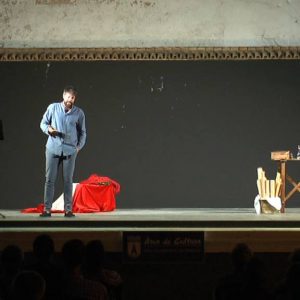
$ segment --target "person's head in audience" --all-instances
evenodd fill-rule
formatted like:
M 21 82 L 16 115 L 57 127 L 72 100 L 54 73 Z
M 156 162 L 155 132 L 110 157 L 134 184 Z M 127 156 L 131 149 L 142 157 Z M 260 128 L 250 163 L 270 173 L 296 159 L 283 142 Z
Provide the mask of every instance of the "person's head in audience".
M 7 245 L 3 250 L 1 256 L 1 263 L 3 270 L 7 273 L 14 273 L 21 269 L 23 262 L 23 253 L 21 249 L 18 246 L 14 245 Z
M 33 243 L 33 251 L 36 257 L 40 260 L 50 260 L 50 259 L 54 253 L 55 250 L 54 243 L 53 239 L 48 235 L 47 234 L 43 234 L 36 237 Z
M 89 242 L 88 242 L 85 249 L 85 261 L 87 269 L 91 271 L 94 270 L 100 269 L 103 267 L 105 251 L 104 252 L 104 247 L 101 241 L 99 240 L 93 240 Z
M 291 254 L 289 258 L 289 262 L 292 264 L 295 263 L 300 263 L 300 248 L 298 248 L 294 250 Z
M 62 257 L 64 262 L 67 269 L 73 270 L 81 265 L 83 261 L 84 253 L 84 244 L 81 240 L 77 239 L 67 241 L 63 246 L 62 251 Z
M 263 260 L 257 257 L 253 256 L 249 261 L 247 264 L 245 273 L 246 275 L 246 279 L 247 279 L 251 282 L 256 284 L 259 285 L 264 283 L 266 279 L 266 270 L 265 265 Z
M 45 292 L 45 288 L 46 286 L 45 281 L 41 275 L 34 271 L 22 271 L 16 276 L 12 283 L 12 299 L 15 300 L 38 300 L 43 299 L 44 294 Z
M 233 265 L 235 269 L 239 271 L 243 271 L 248 263 L 252 257 L 252 252 L 248 245 L 244 243 L 240 243 L 236 245 L 232 251 L 231 256 Z
M 299 288 L 300 278 L 300 264 L 299 262 L 295 262 L 297 263 L 292 264 L 289 268 L 287 272 L 286 278 L 287 284 L 291 287 L 295 287 Z

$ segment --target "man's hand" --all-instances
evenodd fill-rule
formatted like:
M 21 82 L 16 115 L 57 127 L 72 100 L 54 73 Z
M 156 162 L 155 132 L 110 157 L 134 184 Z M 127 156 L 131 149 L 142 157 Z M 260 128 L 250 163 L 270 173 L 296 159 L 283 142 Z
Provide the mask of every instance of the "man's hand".
M 54 137 L 54 138 L 59 135 L 59 133 L 56 129 L 51 126 L 48 127 L 48 132 L 50 136 Z

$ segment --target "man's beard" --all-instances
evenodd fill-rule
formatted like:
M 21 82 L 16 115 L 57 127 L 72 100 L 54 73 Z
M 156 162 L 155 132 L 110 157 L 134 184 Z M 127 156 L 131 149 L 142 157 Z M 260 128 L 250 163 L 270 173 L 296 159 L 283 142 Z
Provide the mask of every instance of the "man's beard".
M 73 105 L 72 102 L 66 101 L 64 101 L 64 104 L 66 108 L 71 109 L 72 109 Z

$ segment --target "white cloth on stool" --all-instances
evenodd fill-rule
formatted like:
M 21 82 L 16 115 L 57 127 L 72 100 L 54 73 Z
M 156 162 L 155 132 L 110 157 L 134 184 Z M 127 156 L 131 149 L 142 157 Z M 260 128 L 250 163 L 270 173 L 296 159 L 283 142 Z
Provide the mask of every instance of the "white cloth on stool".
M 280 210 L 282 206 L 280 197 L 269 197 L 265 199 L 263 200 L 265 200 L 272 206 L 276 209 L 279 210 Z M 260 214 L 261 212 L 261 206 L 259 201 L 261 196 L 257 195 L 254 201 L 254 207 L 256 211 L 257 214 Z
M 64 193 L 63 193 L 54 201 L 56 202 L 53 202 L 52 206 L 52 210 L 58 210 L 63 211 L 64 209 Z M 73 183 L 72 190 L 72 197 L 74 196 L 75 190 L 78 183 Z

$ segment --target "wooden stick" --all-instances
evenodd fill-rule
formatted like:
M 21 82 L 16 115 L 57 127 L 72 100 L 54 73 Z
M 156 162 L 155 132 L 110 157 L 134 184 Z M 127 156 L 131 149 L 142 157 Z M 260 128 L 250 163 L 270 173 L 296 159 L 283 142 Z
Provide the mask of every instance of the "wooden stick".
M 266 180 L 264 179 L 259 180 L 261 181 L 262 193 L 262 199 L 265 199 L 266 195 L 266 182 L 265 184 Z
M 275 180 L 270 180 L 270 193 L 271 197 L 275 197 Z
M 257 185 L 258 191 L 260 198 L 262 198 L 262 193 L 261 180 L 258 179 L 257 181 Z
M 257 175 L 258 179 L 262 179 L 263 174 L 263 170 L 260 166 L 258 169 L 257 167 Z
M 265 180 L 266 190 L 266 196 L 267 198 L 270 197 L 270 181 L 269 180 Z
M 280 193 L 281 186 L 282 184 L 281 179 L 275 181 L 276 185 L 275 192 L 275 196 L 278 197 Z

